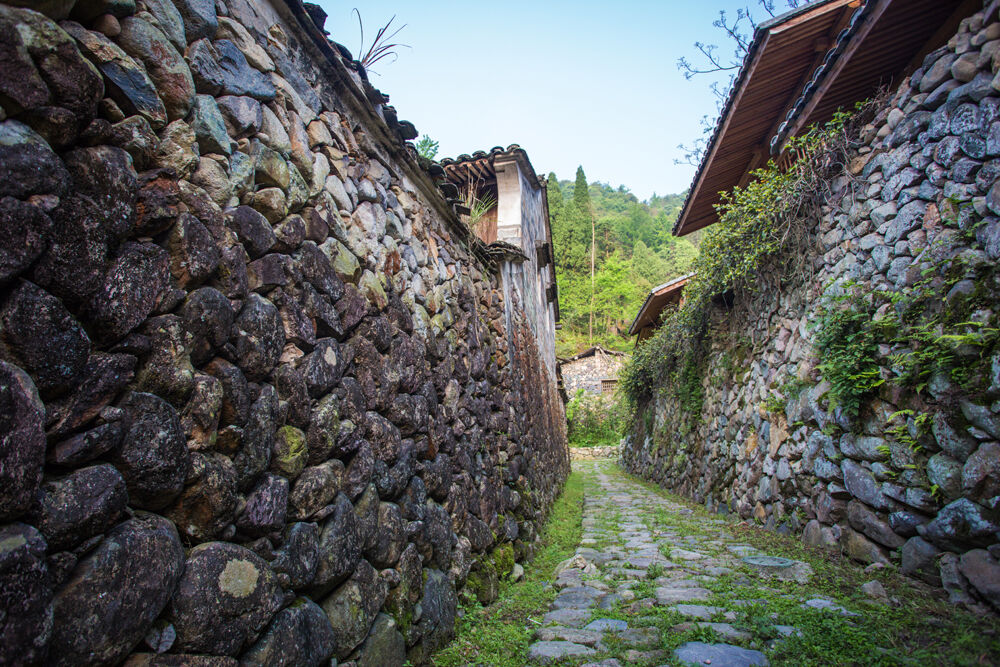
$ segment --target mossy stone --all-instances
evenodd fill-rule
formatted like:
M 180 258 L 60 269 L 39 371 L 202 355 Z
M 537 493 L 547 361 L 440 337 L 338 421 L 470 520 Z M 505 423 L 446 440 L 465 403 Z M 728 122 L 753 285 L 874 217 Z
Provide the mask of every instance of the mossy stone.
M 512 543 L 505 543 L 495 548 L 492 554 L 493 562 L 498 575 L 501 578 L 506 577 L 512 572 L 514 564 L 514 552 Z
M 302 430 L 290 425 L 286 425 L 278 429 L 275 438 L 271 468 L 289 479 L 294 479 L 299 476 L 306 464 L 308 455 L 308 448 L 306 442 L 306 437 Z

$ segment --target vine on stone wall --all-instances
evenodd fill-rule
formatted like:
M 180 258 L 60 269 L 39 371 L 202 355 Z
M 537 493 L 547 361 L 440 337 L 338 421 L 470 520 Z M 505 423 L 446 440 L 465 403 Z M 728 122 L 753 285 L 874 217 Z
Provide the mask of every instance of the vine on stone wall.
M 832 291 L 814 324 L 815 332 L 814 345 L 821 377 L 831 384 L 828 396 L 832 407 L 838 407 L 851 418 L 857 417 L 861 406 L 887 382 L 908 393 L 943 398 L 955 391 L 973 399 L 983 394 L 990 385 L 990 360 L 1000 345 L 1000 322 L 990 306 L 1000 283 L 997 267 L 978 250 L 978 242 L 972 237 L 968 241 L 970 247 L 962 253 L 934 258 L 936 247 L 927 248 L 919 276 L 907 290 L 867 292 L 849 282 Z M 975 215 L 964 222 L 966 229 L 975 228 Z M 954 219 L 945 224 L 959 225 Z
M 858 122 L 875 104 L 859 103 L 854 113 L 838 112 L 830 122 L 793 140 L 789 150 L 798 157 L 790 168 L 782 169 L 773 161 L 752 173 L 751 183 L 724 194 L 717 208 L 720 220 L 705 233 L 694 267 L 697 276 L 685 287 L 685 302 L 680 308 L 666 312 L 656 334 L 640 346 L 621 374 L 623 392 L 633 410 L 643 406 L 660 391 L 668 392 L 696 422 L 700 415 L 704 396 L 703 382 L 711 339 L 708 314 L 712 300 L 733 301 L 732 295 L 776 288 L 795 272 L 808 268 L 793 260 L 806 254 L 787 252 L 808 242 L 809 228 L 799 222 L 817 213 L 833 177 L 843 173 L 851 138 L 857 136 Z M 774 262 L 778 255 L 793 261 Z
M 819 360 L 817 368 L 821 374 L 831 385 L 829 392 L 831 407 L 839 407 L 848 415 L 856 417 L 865 401 L 885 382 L 877 359 L 878 341 L 883 338 L 878 331 L 886 323 L 881 319 L 874 319 L 876 308 L 872 299 L 866 299 L 859 291 L 849 290 L 832 298 L 823 307 L 815 324 L 814 348 Z

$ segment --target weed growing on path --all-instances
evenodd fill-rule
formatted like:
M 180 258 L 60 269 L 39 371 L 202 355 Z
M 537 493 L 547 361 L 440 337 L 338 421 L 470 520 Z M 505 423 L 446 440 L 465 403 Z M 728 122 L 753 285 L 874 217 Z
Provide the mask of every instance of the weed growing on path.
M 720 523 L 727 529 L 730 544 L 749 545 L 766 554 L 806 562 L 815 573 L 807 584 L 763 578 L 741 563 L 729 574 L 721 575 L 704 584 L 714 595 L 702 604 L 736 611 L 735 629 L 749 633 L 750 640 L 724 640 L 765 651 L 773 667 L 845 665 L 997 665 L 1000 654 L 1000 620 L 980 618 L 950 605 L 940 595 L 905 577 L 891 567 L 869 573 L 842 555 L 808 547 L 797 536 L 786 536 L 709 512 L 703 507 L 628 474 L 629 480 L 685 510 L 679 511 L 657 508 L 648 513 L 651 528 L 701 540 L 699 552 L 720 554 L 727 549 L 718 543 Z M 676 620 L 666 610 L 656 609 L 649 615 L 664 632 L 664 648 L 676 645 L 676 634 L 668 626 Z M 862 583 L 878 580 L 899 606 L 873 600 L 860 590 Z M 823 597 L 849 612 L 808 607 L 803 602 Z
M 526 568 L 526 579 L 520 582 L 502 582 L 498 599 L 486 608 L 475 603 L 463 608 L 464 614 L 456 625 L 456 638 L 452 643 L 433 656 L 433 664 L 439 667 L 456 667 L 470 664 L 497 667 L 522 667 L 527 662 L 527 651 L 535 629 L 540 626 L 540 617 L 545 614 L 556 593 L 551 583 L 555 565 L 573 555 L 582 535 L 581 521 L 584 490 L 583 474 L 574 471 L 570 476 L 560 498 L 556 501 L 542 534 L 542 547 L 532 562 Z

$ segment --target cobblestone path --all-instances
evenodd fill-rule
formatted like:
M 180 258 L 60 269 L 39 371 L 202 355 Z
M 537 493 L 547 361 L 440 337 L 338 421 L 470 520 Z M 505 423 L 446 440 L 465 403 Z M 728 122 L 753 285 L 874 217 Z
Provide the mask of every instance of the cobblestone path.
M 851 628 L 854 614 L 833 599 L 811 592 L 812 569 L 804 562 L 772 557 L 736 539 L 733 522 L 672 501 L 626 477 L 610 462 L 577 462 L 573 465 L 586 474 L 582 540 L 574 557 L 556 567 L 554 584 L 560 591 L 537 631 L 528 657 L 532 664 L 564 664 L 603 667 L 692 664 L 719 667 L 769 665 L 766 655 L 780 643 L 804 639 L 802 628 L 828 631 L 839 623 Z M 881 588 L 877 581 L 869 587 L 877 597 Z

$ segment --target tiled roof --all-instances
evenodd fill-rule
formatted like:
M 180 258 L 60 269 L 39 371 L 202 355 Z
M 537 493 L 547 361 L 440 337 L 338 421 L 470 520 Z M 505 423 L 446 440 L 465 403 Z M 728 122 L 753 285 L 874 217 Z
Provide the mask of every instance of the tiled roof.
M 876 93 L 880 87 L 893 83 L 940 34 L 947 33 L 948 23 L 956 20 L 956 11 L 969 5 L 968 0 L 821 0 L 760 24 L 698 169 L 688 197 L 672 232 L 682 236 L 718 221 L 714 208 L 720 199 L 719 193 L 745 182 L 748 172 L 765 165 L 769 156 L 781 153 L 788 139 L 811 125 L 826 122 L 838 108 L 848 108 Z
M 487 151 L 476 151 L 472 154 L 463 154 L 455 158 L 443 158 L 440 163 L 451 179 L 464 180 L 463 172 L 469 172 L 476 177 L 488 179 L 495 178 L 494 163 L 497 158 L 512 158 L 518 161 L 524 174 L 536 189 L 543 186 L 545 180 L 539 178 L 532 165 L 526 151 L 517 144 L 512 144 L 505 148 L 497 146 Z
M 681 291 L 694 276 L 694 272 L 667 282 L 651 289 L 629 329 L 629 335 L 636 335 L 645 327 L 656 323 L 665 306 L 669 303 L 679 300 Z
M 593 346 L 568 359 L 559 359 L 560 364 L 564 364 L 569 363 L 593 356 L 599 352 L 608 356 L 623 357 L 627 357 L 628 353 L 605 349 L 600 346 Z

